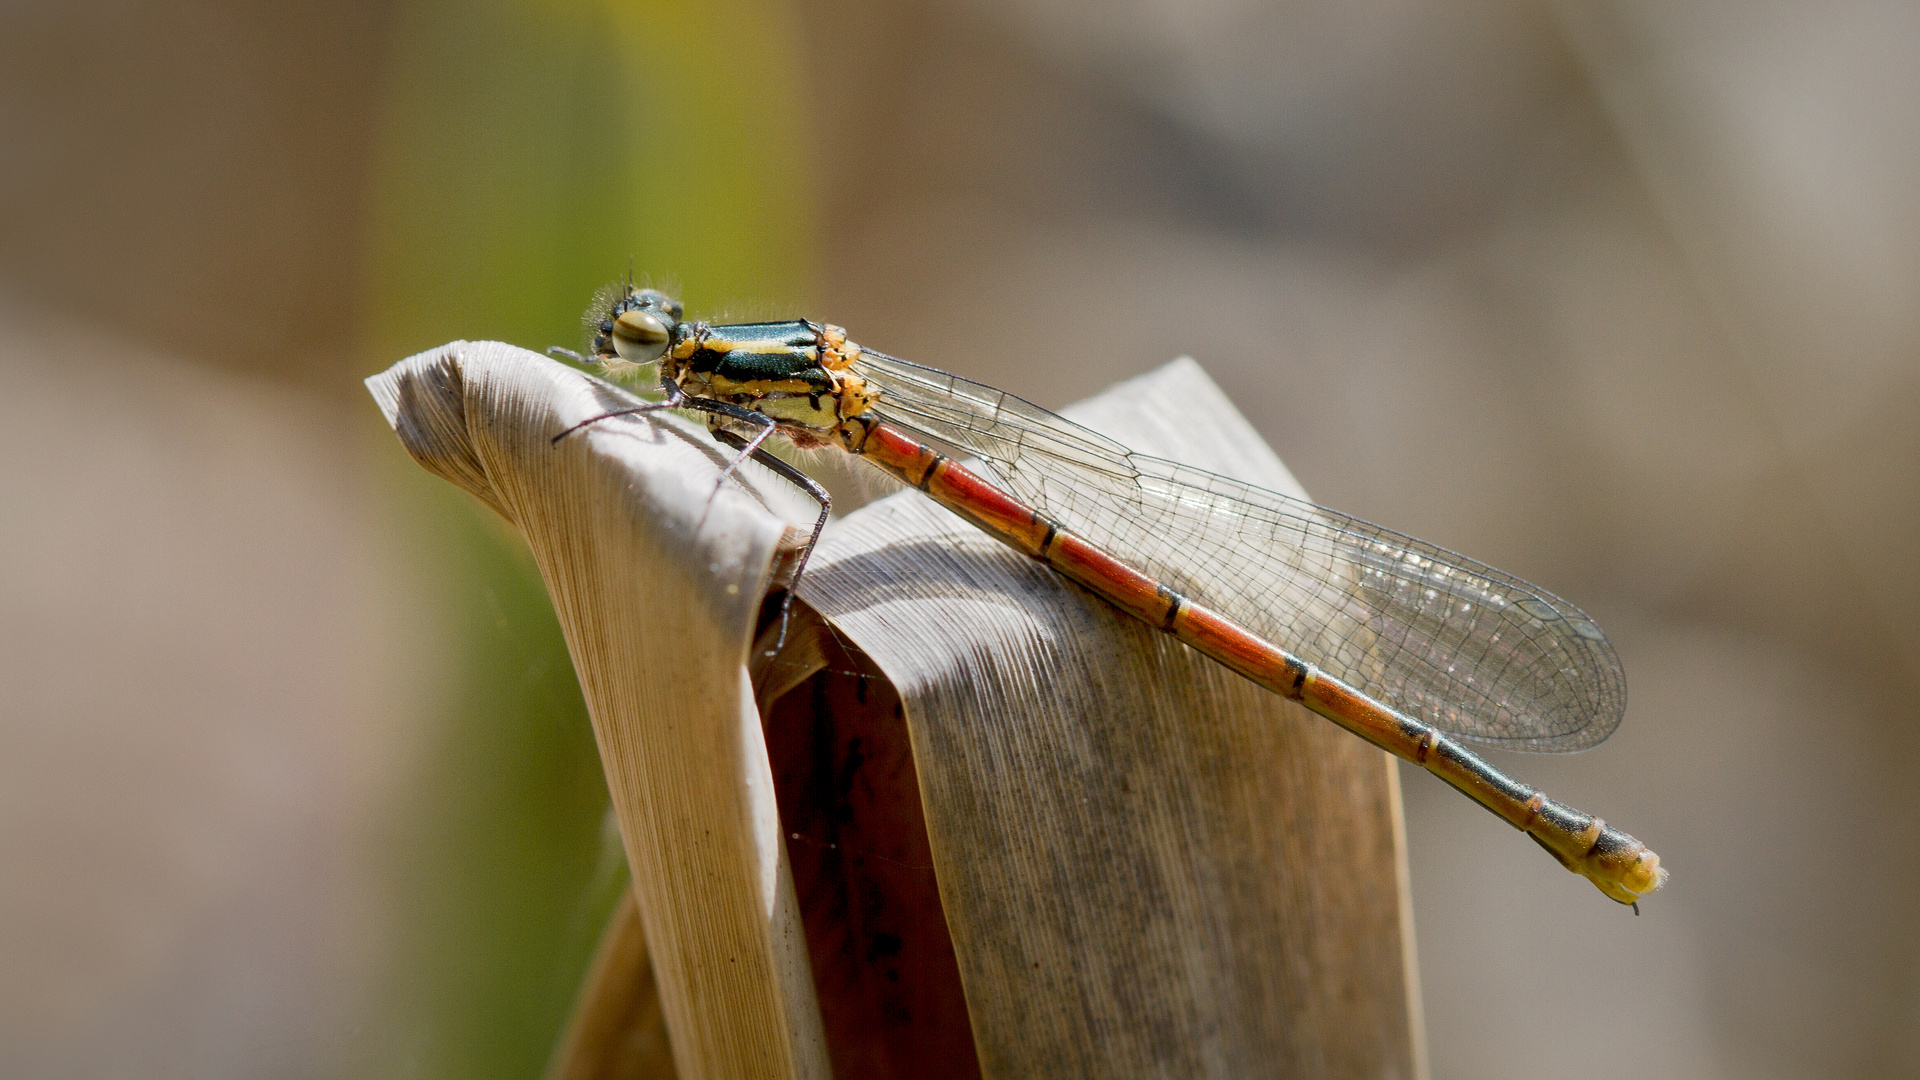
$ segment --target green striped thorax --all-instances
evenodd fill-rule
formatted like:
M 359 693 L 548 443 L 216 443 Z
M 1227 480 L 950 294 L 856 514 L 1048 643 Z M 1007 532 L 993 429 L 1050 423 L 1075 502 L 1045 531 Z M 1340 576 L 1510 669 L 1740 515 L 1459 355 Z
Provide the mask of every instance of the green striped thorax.
M 774 419 L 781 433 L 800 445 L 811 446 L 830 441 L 843 423 L 869 410 L 880 396 L 852 368 L 862 351 L 839 327 L 802 320 L 719 325 L 683 321 L 681 303 L 656 289 L 626 287 L 594 324 L 592 354 L 604 372 L 613 377 L 631 376 L 657 363 L 663 380 L 672 380 L 687 396 L 732 403 Z M 723 422 L 710 414 L 709 423 Z

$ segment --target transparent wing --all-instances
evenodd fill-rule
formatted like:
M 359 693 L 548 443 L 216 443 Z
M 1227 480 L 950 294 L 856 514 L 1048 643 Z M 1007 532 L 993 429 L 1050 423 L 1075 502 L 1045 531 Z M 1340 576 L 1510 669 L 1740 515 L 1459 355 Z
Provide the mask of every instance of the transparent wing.
M 1400 711 L 1460 737 L 1515 750 L 1572 751 L 1598 744 L 1616 728 L 1625 710 L 1625 680 L 1612 646 L 1594 622 L 1568 602 L 1513 576 L 1422 541 L 1277 493 L 1139 453 L 1000 390 L 869 350 L 858 363 L 859 371 L 880 393 L 880 417 L 956 455 L 983 459 L 1011 492 L 1072 532 Z

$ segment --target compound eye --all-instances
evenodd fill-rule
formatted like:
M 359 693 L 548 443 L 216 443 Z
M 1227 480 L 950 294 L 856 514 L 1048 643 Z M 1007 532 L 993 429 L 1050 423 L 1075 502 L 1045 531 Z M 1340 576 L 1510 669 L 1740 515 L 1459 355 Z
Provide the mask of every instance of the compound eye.
M 671 338 L 671 328 L 654 312 L 644 308 L 638 308 L 621 313 L 613 322 L 611 338 L 614 351 L 621 359 L 638 364 L 651 363 L 660 359 L 666 351 Z

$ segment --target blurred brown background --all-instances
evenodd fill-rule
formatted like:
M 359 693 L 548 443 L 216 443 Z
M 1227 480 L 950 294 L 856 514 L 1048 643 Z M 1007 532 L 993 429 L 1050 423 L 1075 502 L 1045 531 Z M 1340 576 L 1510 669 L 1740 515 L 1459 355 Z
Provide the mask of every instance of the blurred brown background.
M 861 341 L 1059 406 L 1182 353 L 1205 364 L 1319 500 L 1488 560 L 1579 602 L 1608 626 L 1626 664 L 1633 706 L 1619 735 L 1588 755 L 1499 761 L 1650 842 L 1676 875 L 1636 920 L 1436 782 L 1406 777 L 1422 983 L 1436 1078 L 1920 1076 L 1920 940 L 1909 769 L 1920 762 L 1920 67 L 1920 7 L 1880 0 L 1751 4 L 1470 0 L 1271 5 L 1229 0 L 803 0 L 135 4 L 19 2 L 0 7 L 0 822 L 0 1073 L 10 1077 L 533 1076 L 541 1064 L 621 872 L 599 832 L 605 796 L 557 631 L 526 561 L 506 531 L 406 463 L 356 380 L 400 357 L 456 337 L 571 344 L 588 293 L 627 267 L 678 279 L 695 314 L 797 309 L 847 325 Z

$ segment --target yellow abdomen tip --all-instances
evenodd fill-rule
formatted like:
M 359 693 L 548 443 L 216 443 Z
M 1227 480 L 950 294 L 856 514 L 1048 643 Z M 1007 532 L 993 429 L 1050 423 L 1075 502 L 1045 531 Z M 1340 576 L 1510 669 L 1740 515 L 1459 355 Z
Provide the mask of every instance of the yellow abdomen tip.
M 1668 872 L 1660 866 L 1659 855 L 1641 846 L 1638 856 L 1624 869 L 1615 869 L 1604 864 L 1594 865 L 1584 874 L 1608 897 L 1626 905 L 1635 905 L 1639 899 L 1660 889 L 1668 879 Z

